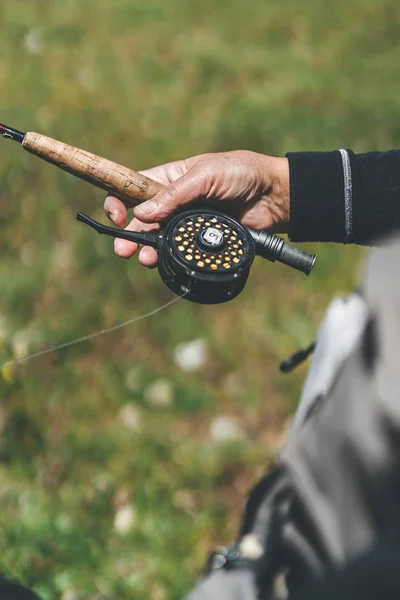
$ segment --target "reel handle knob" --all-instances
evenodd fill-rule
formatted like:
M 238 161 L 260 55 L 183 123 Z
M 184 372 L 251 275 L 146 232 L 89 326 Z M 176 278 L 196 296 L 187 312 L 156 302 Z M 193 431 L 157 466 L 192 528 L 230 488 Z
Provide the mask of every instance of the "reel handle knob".
M 255 241 L 256 251 L 256 255 L 260 256 L 272 262 L 278 261 L 309 275 L 316 262 L 317 255 L 313 255 L 289 244 L 279 237 L 264 231 L 257 231 L 248 227 L 248 230 Z
M 311 272 L 315 264 L 317 258 L 317 254 L 311 254 L 292 245 L 285 242 L 284 241 L 280 256 L 278 260 L 283 263 L 296 269 L 304 273 L 308 276 Z

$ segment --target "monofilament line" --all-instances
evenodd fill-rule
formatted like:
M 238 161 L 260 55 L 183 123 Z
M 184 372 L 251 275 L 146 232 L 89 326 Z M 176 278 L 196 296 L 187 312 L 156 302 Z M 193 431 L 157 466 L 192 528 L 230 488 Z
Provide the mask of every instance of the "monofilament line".
M 160 312 L 175 303 L 186 295 L 186 293 L 183 295 L 175 298 L 163 305 L 151 311 L 133 318 L 114 326 L 100 330 L 73 340 L 42 350 L 20 358 L 9 361 L 0 366 L 0 371 L 8 367 L 26 362 L 35 358 L 75 345 L 112 332 L 152 316 Z

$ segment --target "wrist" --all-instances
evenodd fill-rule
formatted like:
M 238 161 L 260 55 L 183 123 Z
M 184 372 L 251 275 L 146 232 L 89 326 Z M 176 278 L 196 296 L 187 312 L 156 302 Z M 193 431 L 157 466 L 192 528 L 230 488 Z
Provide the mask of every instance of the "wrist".
M 290 215 L 290 179 L 289 162 L 286 157 L 280 157 L 264 156 L 264 174 L 266 185 L 266 197 L 274 222 L 274 231 L 285 232 L 289 229 Z

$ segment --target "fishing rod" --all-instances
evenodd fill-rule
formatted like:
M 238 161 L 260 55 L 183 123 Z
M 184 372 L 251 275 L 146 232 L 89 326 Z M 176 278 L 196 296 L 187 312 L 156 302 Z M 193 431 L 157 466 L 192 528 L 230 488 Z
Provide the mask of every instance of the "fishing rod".
M 24 149 L 30 153 L 95 186 L 118 197 L 133 206 L 151 198 L 162 189 L 162 185 L 147 177 L 126 167 L 78 148 L 69 145 L 62 142 L 37 133 L 31 132 L 24 133 L 0 123 L 0 134 L 5 138 L 20 143 Z
M 255 256 L 260 256 L 272 262 L 278 261 L 308 275 L 314 266 L 317 257 L 287 243 L 281 238 L 264 231 L 257 231 L 243 226 L 238 220 L 210 206 L 202 205 L 181 212 L 170 219 L 163 230 L 156 233 L 133 232 L 106 226 L 79 212 L 76 219 L 92 227 L 98 233 L 154 247 L 158 252 L 158 270 L 163 281 L 174 293 L 191 301 L 206 304 L 218 304 L 235 298 L 244 288 Z M 130 206 L 134 206 L 155 196 L 164 186 L 133 170 L 83 150 L 34 132 L 24 133 L 0 123 L 0 134 L 5 138 L 20 143 L 25 150 L 65 171 L 94 185 L 126 202 Z

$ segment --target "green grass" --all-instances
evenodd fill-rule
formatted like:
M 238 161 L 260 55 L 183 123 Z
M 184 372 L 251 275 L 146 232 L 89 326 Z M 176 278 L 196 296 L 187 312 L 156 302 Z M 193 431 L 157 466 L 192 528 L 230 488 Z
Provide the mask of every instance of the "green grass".
M 208 550 L 233 538 L 246 492 L 274 455 L 298 397 L 306 367 L 287 378 L 278 373 L 279 360 L 313 339 L 326 305 L 333 296 L 349 291 L 356 282 L 362 250 L 332 246 L 308 246 L 320 254 L 315 272 L 308 280 L 280 265 L 257 262 L 242 295 L 230 304 L 209 308 L 182 301 L 154 317 L 105 337 L 37 359 L 0 376 L 0 570 L 32 586 L 44 598 L 177 600 L 183 598 L 201 572 Z M 227 0 L 147 0 L 63 0 L 3 0 L 0 7 L 0 120 L 23 130 L 36 130 L 138 169 L 203 152 L 245 148 L 278 155 L 293 150 L 321 150 L 349 147 L 358 152 L 396 147 L 400 136 L 398 78 L 399 26 L 396 0 L 339 0 L 331 5 L 320 0 L 274 2 Z M 77 208 L 102 219 L 103 194 L 23 152 L 17 145 L 0 143 L 0 363 L 12 357 L 16 342 L 32 351 L 112 325 L 157 307 L 172 297 L 154 272 L 146 272 L 135 261 L 123 262 L 113 255 L 111 243 L 74 223 Z M 172 360 L 176 344 L 202 337 L 208 342 L 208 361 L 199 373 L 182 373 Z M 227 445 L 209 442 L 209 427 L 215 415 L 237 416 L 245 434 L 244 439 Z M 172 403 L 163 407 L 148 403 L 148 387 L 160 378 L 171 383 Z M 133 506 L 136 517 L 132 529 L 123 536 L 114 527 L 115 514 L 125 505 Z M 121 419 L 121 409 L 128 406 L 137 412 L 138 429 L 128 429 Z

